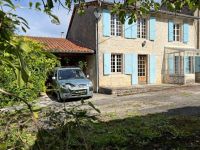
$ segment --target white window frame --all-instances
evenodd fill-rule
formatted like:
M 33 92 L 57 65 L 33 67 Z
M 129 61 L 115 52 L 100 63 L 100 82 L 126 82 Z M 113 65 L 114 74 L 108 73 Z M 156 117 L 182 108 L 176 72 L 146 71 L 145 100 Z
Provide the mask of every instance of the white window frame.
M 188 59 L 189 63 L 189 74 L 193 74 L 194 72 L 194 57 L 193 56 L 189 56 L 189 61 Z
M 137 20 L 137 38 L 138 38 L 146 39 L 147 37 L 147 32 L 148 34 L 147 29 L 147 27 L 148 23 L 146 18 L 141 18 Z
M 180 61 L 181 63 L 180 59 L 182 59 L 178 56 L 174 56 L 174 72 L 175 74 L 179 74 L 181 69 L 180 66 Z
M 111 14 L 110 26 L 111 28 L 111 36 L 122 36 L 122 25 L 119 19 L 118 15 L 114 14 Z
M 123 54 L 119 53 L 112 53 L 111 56 L 111 73 L 123 73 Z M 119 59 L 116 57 L 120 56 L 120 65 L 118 64 L 119 60 L 118 62 Z M 113 59 L 114 57 L 114 61 L 113 63 Z M 117 70 L 120 69 L 120 71 Z
M 176 42 L 181 42 L 182 41 L 181 36 L 182 38 L 181 34 L 182 36 L 182 24 L 180 23 L 174 23 L 173 28 L 173 41 Z M 179 28 L 176 27 L 180 26 L 179 27 Z M 179 35 L 178 33 L 179 30 Z M 178 38 L 179 36 L 179 40 Z

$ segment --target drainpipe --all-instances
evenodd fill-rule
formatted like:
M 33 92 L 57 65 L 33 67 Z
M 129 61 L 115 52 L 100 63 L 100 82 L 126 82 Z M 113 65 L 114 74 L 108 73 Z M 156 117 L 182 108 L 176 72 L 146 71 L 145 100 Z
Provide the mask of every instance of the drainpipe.
M 95 50 L 96 57 L 95 61 L 96 59 L 96 91 L 98 94 L 99 90 L 99 46 L 98 31 L 98 22 L 101 16 L 101 8 L 99 7 L 97 8 L 95 8 L 94 13 L 96 21 L 96 52 Z
M 96 54 L 95 52 L 96 56 L 96 91 L 98 94 L 99 90 L 99 57 L 98 46 L 99 48 L 98 43 L 99 43 L 98 40 L 98 18 L 96 18 Z
M 197 49 L 199 49 L 200 48 L 200 44 L 199 46 L 200 42 L 200 22 L 198 18 L 197 23 Z M 200 10 L 198 8 L 197 15 L 199 19 L 200 16 Z

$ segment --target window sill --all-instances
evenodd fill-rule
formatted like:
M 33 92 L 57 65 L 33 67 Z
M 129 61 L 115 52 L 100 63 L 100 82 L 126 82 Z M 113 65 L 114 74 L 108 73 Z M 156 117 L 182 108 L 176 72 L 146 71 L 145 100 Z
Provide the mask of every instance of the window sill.
M 194 75 L 196 73 L 186 73 L 183 75 Z
M 114 73 L 116 72 L 111 72 L 111 75 L 122 75 L 123 73 L 122 72 L 116 73 L 118 72 Z
M 172 41 L 169 43 L 178 44 L 186 44 L 181 41 Z

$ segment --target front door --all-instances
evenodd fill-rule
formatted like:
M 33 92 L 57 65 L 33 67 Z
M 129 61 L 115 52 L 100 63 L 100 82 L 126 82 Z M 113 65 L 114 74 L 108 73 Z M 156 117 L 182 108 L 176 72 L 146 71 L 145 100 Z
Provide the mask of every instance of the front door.
M 139 84 L 146 84 L 147 82 L 147 55 L 138 55 L 138 78 Z

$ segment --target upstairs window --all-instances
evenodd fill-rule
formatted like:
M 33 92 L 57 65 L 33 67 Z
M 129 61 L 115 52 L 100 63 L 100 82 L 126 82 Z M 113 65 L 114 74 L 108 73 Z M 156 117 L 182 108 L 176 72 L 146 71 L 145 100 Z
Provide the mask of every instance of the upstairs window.
M 181 24 L 179 24 L 175 23 L 173 26 L 173 41 L 181 41 Z
M 114 73 L 122 73 L 122 54 L 111 54 L 111 72 Z
M 111 14 L 111 35 L 116 36 L 121 36 L 122 34 L 122 25 L 119 19 L 118 15 L 114 14 Z
M 138 19 L 137 22 L 137 37 L 140 38 L 146 38 L 146 33 L 147 33 L 146 29 L 147 25 L 146 26 L 147 22 L 146 24 L 146 19 Z

